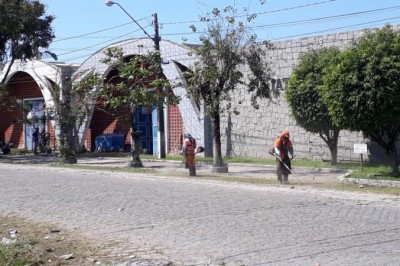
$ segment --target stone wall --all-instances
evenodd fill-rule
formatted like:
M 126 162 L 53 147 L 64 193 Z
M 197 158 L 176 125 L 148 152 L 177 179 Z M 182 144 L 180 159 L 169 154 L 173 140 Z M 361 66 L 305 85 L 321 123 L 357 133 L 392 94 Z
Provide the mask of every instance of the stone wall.
M 318 135 L 307 132 L 302 128 L 296 125 L 295 121 L 290 116 L 290 110 L 282 95 L 286 82 L 289 78 L 294 67 L 298 64 L 300 56 L 312 49 L 335 46 L 341 48 L 345 48 L 354 40 L 361 36 L 366 30 L 353 31 L 284 41 L 273 43 L 273 48 L 268 52 L 267 57 L 273 71 L 274 79 L 271 84 L 281 90 L 281 96 L 270 101 L 264 100 L 259 102 L 261 107 L 257 110 L 252 107 L 249 95 L 244 87 L 233 95 L 234 103 L 240 113 L 239 115 L 224 113 L 221 125 L 223 155 L 229 157 L 251 157 L 260 158 L 271 157 L 268 153 L 268 149 L 273 145 L 276 138 L 285 128 L 290 131 L 295 150 L 295 157 L 300 158 L 307 158 L 313 160 L 330 160 L 330 153 L 328 147 Z M 384 155 L 383 151 L 363 138 L 360 132 L 341 131 L 338 146 L 338 161 L 358 161 L 361 155 L 353 153 L 353 143 L 368 143 L 370 150 L 374 150 L 374 154 L 370 155 L 365 159 L 382 159 Z

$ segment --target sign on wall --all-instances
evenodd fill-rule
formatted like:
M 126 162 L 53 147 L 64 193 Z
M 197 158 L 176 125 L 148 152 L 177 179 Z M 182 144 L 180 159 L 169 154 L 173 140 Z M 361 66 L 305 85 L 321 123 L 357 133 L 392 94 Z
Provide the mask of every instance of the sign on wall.
M 367 154 L 368 152 L 367 148 L 367 144 L 354 144 L 354 153 L 359 154 Z
M 360 154 L 360 161 L 361 167 L 361 171 L 363 171 L 363 154 L 367 154 L 367 144 L 354 144 L 354 153 L 356 154 Z

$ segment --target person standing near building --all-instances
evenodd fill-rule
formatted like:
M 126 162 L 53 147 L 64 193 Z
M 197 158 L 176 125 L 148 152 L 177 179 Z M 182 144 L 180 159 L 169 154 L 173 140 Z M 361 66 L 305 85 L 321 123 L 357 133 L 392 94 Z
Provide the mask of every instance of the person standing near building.
M 182 148 L 182 154 L 185 158 L 186 168 L 190 169 L 189 170 L 189 175 L 192 176 L 196 176 L 195 160 L 196 140 L 192 137 L 190 133 L 186 133 L 185 135 L 184 133 L 184 138 Z
M 33 133 L 32 133 L 33 151 L 33 152 L 36 156 L 38 153 L 37 148 L 38 150 L 39 136 L 39 128 L 37 127 L 36 126 Z
M 281 184 L 288 184 L 288 175 L 291 174 L 291 160 L 293 157 L 293 152 L 294 152 L 292 143 L 290 139 L 290 135 L 288 130 L 284 130 L 281 135 L 275 142 L 274 151 L 277 157 L 277 174 L 278 182 Z

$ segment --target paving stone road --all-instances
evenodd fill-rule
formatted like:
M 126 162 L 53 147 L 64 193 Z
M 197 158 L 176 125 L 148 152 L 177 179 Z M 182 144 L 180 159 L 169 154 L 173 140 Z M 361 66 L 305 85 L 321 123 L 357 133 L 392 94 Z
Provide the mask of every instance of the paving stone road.
M 103 171 L 54 168 L 41 165 L 15 165 L 2 163 L 0 167 L 0 213 L 5 214 L 14 214 L 32 219 L 41 223 L 55 224 L 67 229 L 75 231 L 102 244 L 109 257 L 127 265 L 162 265 L 170 262 L 174 265 L 364 265 L 400 265 L 400 198 L 396 197 L 303 188 L 284 186 L 267 186 L 192 180 L 179 178 Z

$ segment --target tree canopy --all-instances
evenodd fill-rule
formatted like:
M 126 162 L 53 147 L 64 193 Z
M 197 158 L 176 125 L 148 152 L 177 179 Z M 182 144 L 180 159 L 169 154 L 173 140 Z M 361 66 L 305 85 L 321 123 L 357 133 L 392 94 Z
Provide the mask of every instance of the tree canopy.
M 367 32 L 350 47 L 342 52 L 339 56 L 339 64 L 331 65 L 324 78 L 323 99 L 326 105 L 335 125 L 354 131 L 362 131 L 365 137 L 369 138 L 383 147 L 388 154 L 393 173 L 398 174 L 397 152 L 395 144 L 399 136 L 400 116 L 400 34 L 387 26 L 381 29 Z
M 99 84 L 102 80 L 97 76 L 93 75 L 83 80 L 76 82 L 72 82 L 70 77 L 65 78 L 61 86 L 57 85 L 48 88 L 54 101 L 54 106 L 50 107 L 46 107 L 47 111 L 54 117 L 60 131 L 59 135 L 60 139 L 59 151 L 62 163 L 76 163 L 76 152 L 81 150 L 79 143 L 79 129 L 83 124 L 92 110 L 97 96 L 96 90 L 93 90 L 93 84 Z
M 139 133 L 136 126 L 135 117 L 137 107 L 144 106 L 155 106 L 162 109 L 164 104 L 172 105 L 179 102 L 179 98 L 173 94 L 168 81 L 163 77 L 161 65 L 162 61 L 161 54 L 157 51 L 143 55 L 125 56 L 120 48 L 115 47 L 107 49 L 105 53 L 107 57 L 102 61 L 115 71 L 101 88 L 99 96 L 103 104 L 103 110 L 115 114 L 119 108 L 123 108 L 127 110 L 125 119 L 129 121 L 131 126 L 132 160 L 132 166 L 141 166 L 140 154 L 141 150 L 141 145 L 139 139 Z
M 302 56 L 298 65 L 293 70 L 293 72 L 288 82 L 288 86 L 285 90 L 285 97 L 291 110 L 291 114 L 299 126 L 303 127 L 306 131 L 319 134 L 319 135 L 329 147 L 331 154 L 331 164 L 337 164 L 337 145 L 340 127 L 334 125 L 331 117 L 328 113 L 328 109 L 322 100 L 321 90 L 324 85 L 323 79 L 324 75 L 324 70 L 331 64 L 336 64 L 337 58 L 340 52 L 338 48 L 331 48 L 325 48 L 317 50 L 312 50 Z
M 42 48 L 48 48 L 54 37 L 53 31 L 51 24 L 55 18 L 49 15 L 45 15 L 45 6 L 38 1 L 18 0 L 0 1 L 0 30 L 1 34 L 0 39 L 0 65 L 4 66 L 7 61 L 11 62 L 10 67 L 16 59 L 27 60 L 34 58 L 40 58 L 44 52 L 41 51 Z M 1 82 L 3 84 L 7 76 L 7 73 Z M 8 69 L 4 72 L 8 73 Z
M 246 16 L 248 22 L 238 21 L 237 10 L 233 7 L 229 6 L 222 10 L 215 8 L 201 20 L 206 23 L 206 29 L 205 33 L 201 35 L 200 40 L 202 44 L 196 51 L 199 61 L 195 66 L 194 70 L 187 75 L 188 87 L 188 92 L 190 95 L 199 96 L 204 100 L 206 113 L 210 116 L 212 125 L 213 147 L 214 154 L 213 155 L 213 166 L 224 166 L 221 151 L 220 118 L 220 114 L 225 110 L 229 110 L 231 106 L 231 98 L 232 92 L 242 86 L 247 86 L 248 90 L 252 95 L 253 106 L 257 107 L 257 100 L 262 97 L 266 98 L 270 98 L 273 92 L 269 84 L 270 78 L 270 69 L 264 59 L 265 52 L 270 47 L 268 42 L 264 45 L 256 43 L 256 36 L 248 31 L 246 24 L 256 18 L 252 15 Z M 245 66 L 249 67 L 250 71 L 248 76 L 243 76 Z M 193 31 L 197 30 L 193 25 L 192 27 Z
M 15 104 L 15 99 L 11 99 L 4 84 L 8 77 L 9 72 L 15 60 L 28 60 L 34 58 L 39 58 L 45 53 L 49 54 L 56 59 L 56 55 L 48 51 L 41 51 L 42 48 L 47 48 L 55 36 L 51 27 L 54 17 L 45 15 L 45 6 L 38 1 L 18 0 L 0 0 L 0 70 L 3 74 L 2 80 L 0 80 L 0 107 L 5 108 Z M 7 69 L 3 69 L 8 61 L 9 63 Z

